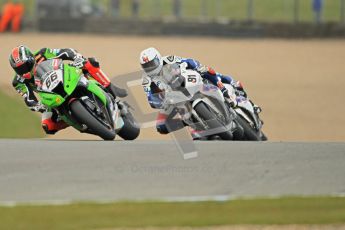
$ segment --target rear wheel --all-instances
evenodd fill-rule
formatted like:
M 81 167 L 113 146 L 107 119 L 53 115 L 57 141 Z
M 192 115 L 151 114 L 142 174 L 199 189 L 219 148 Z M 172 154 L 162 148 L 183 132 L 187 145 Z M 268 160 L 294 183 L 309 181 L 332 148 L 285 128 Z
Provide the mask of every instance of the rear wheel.
M 140 133 L 140 129 L 131 113 L 129 112 L 124 116 L 122 118 L 124 122 L 124 126 L 121 129 L 117 134 L 122 138 L 125 140 L 134 140 L 138 137 Z
M 90 133 L 94 134 L 100 137 L 105 140 L 112 140 L 114 139 L 116 135 L 115 130 L 111 129 L 110 129 L 97 120 L 84 106 L 79 100 L 74 100 L 70 105 L 70 109 L 72 113 L 76 120 L 82 124 L 86 125 L 90 131 Z
M 209 127 L 209 129 L 214 129 L 219 128 L 224 126 L 217 120 L 217 116 L 202 102 L 200 102 L 194 108 L 197 113 L 203 120 L 207 122 L 207 124 Z M 232 140 L 233 138 L 233 136 L 231 132 L 229 131 L 225 131 L 227 132 L 223 132 L 216 135 L 220 136 L 223 140 Z

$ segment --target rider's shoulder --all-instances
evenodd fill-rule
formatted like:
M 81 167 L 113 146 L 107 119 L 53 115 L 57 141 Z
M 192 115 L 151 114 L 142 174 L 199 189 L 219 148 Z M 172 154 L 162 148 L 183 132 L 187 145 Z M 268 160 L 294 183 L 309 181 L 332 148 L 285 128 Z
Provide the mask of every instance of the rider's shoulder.
M 166 64 L 172 64 L 180 62 L 182 59 L 181 57 L 174 55 L 170 55 L 168 56 L 164 56 L 163 59 L 163 63 Z
M 55 55 L 57 54 L 62 50 L 60 49 L 55 49 L 44 47 L 34 52 L 35 57 L 36 56 L 40 54 L 40 55 L 44 56 L 49 55 L 47 56 L 51 55 Z
M 143 74 L 142 77 L 142 84 L 143 86 L 150 85 L 152 81 L 150 77 L 149 77 L 145 74 Z
M 49 48 L 44 47 L 42 48 L 38 50 L 37 50 L 33 53 L 35 56 L 41 54 L 42 55 L 46 53 L 48 49 Z

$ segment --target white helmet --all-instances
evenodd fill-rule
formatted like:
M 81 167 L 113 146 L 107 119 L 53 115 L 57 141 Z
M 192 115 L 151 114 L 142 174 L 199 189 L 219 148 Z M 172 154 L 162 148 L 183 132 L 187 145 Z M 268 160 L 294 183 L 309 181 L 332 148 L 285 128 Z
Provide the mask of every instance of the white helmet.
M 156 48 L 151 47 L 142 51 L 140 55 L 140 63 L 143 69 L 149 77 L 151 77 L 158 76 L 160 73 L 162 69 L 163 65 L 163 60 L 161 55 L 158 50 L 154 49 Z

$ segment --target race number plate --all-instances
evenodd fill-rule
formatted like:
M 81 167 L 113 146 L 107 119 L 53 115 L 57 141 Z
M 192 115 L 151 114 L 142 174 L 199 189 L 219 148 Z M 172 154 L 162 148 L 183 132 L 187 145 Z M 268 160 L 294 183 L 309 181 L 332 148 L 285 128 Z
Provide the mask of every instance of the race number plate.
M 47 73 L 47 77 L 45 77 L 45 78 L 42 85 L 42 89 L 45 91 L 51 92 L 60 82 L 63 82 L 62 71 L 52 71 L 54 72 Z

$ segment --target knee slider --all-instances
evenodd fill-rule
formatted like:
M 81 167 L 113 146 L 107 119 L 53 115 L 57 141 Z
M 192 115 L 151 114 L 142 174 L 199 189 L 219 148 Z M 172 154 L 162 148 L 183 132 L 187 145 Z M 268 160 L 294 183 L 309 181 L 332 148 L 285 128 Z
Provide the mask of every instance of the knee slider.
M 166 125 L 157 125 L 156 127 L 157 131 L 161 134 L 168 134 L 169 132 Z
M 50 130 L 47 124 L 42 124 L 42 127 L 46 134 L 51 135 L 55 134 L 57 131 L 58 130 Z

